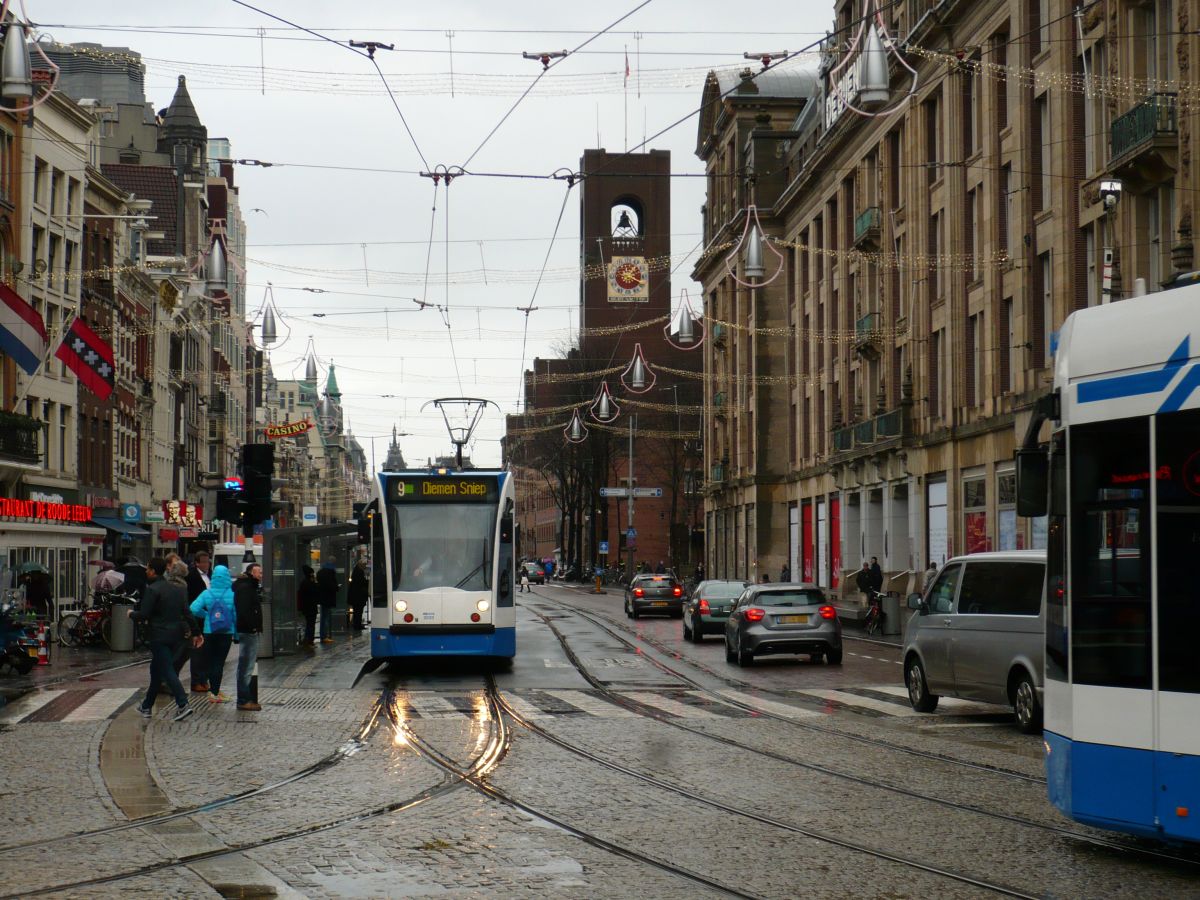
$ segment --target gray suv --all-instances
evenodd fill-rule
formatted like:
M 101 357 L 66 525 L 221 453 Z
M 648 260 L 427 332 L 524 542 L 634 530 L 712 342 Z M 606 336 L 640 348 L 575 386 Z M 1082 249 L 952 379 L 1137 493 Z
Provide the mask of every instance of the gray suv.
M 821 587 L 811 584 L 761 584 L 748 587 L 736 601 L 725 623 L 726 660 L 742 666 L 750 666 L 756 656 L 771 654 L 808 654 L 817 663 L 824 657 L 830 664 L 841 664 L 843 656 L 841 624 L 835 608 L 829 603 Z
M 913 594 L 908 597 L 908 608 L 916 610 L 906 626 L 903 656 L 905 683 L 912 708 L 921 712 L 933 712 L 941 695 L 1014 707 L 1019 729 L 1032 734 L 1041 728 L 1043 684 L 1045 607 L 1044 590 L 1046 555 L 1044 551 L 983 552 L 948 560 L 924 596 Z

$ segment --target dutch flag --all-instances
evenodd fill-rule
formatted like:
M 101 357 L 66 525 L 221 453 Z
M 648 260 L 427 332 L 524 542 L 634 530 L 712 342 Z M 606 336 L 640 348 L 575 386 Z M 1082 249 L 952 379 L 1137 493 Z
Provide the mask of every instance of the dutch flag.
M 0 282 L 0 350 L 9 356 L 30 376 L 36 372 L 45 358 L 48 345 L 48 338 L 42 317 L 33 307 L 6 284 Z

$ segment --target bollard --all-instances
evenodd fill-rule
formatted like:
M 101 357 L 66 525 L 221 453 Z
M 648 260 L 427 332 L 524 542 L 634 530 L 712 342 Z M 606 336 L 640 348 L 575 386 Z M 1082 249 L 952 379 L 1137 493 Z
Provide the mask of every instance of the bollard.
M 48 625 L 44 624 L 38 630 L 37 666 L 49 666 L 48 640 Z
M 597 594 L 601 594 L 606 593 L 602 588 L 602 576 L 596 574 L 595 579 L 595 585 L 593 593 Z

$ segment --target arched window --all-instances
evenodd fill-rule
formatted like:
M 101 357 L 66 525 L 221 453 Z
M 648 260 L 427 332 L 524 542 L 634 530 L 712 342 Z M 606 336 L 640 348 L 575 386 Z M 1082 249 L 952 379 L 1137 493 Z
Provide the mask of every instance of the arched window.
M 617 198 L 610 210 L 610 220 L 611 232 L 614 238 L 621 238 L 632 239 L 644 237 L 643 207 L 639 199 L 631 197 Z

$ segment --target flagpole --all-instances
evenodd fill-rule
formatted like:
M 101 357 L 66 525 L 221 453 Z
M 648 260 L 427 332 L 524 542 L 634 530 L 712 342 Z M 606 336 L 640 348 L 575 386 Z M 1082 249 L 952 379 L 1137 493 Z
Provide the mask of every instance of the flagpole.
M 43 373 L 51 357 L 55 355 L 61 338 L 78 317 L 78 312 L 72 311 L 70 320 L 64 322 L 60 330 L 56 331 L 47 330 L 47 351 L 44 355 L 37 369 L 31 374 L 27 376 L 27 382 L 24 386 L 23 390 L 14 401 L 13 410 L 17 412 L 17 407 L 27 398 L 37 377 Z
M 628 81 L 629 71 L 627 45 L 625 45 L 625 67 L 624 88 L 623 92 L 624 100 L 624 111 L 623 115 L 624 125 L 624 135 L 625 151 L 627 154 L 629 150 L 628 137 Z

